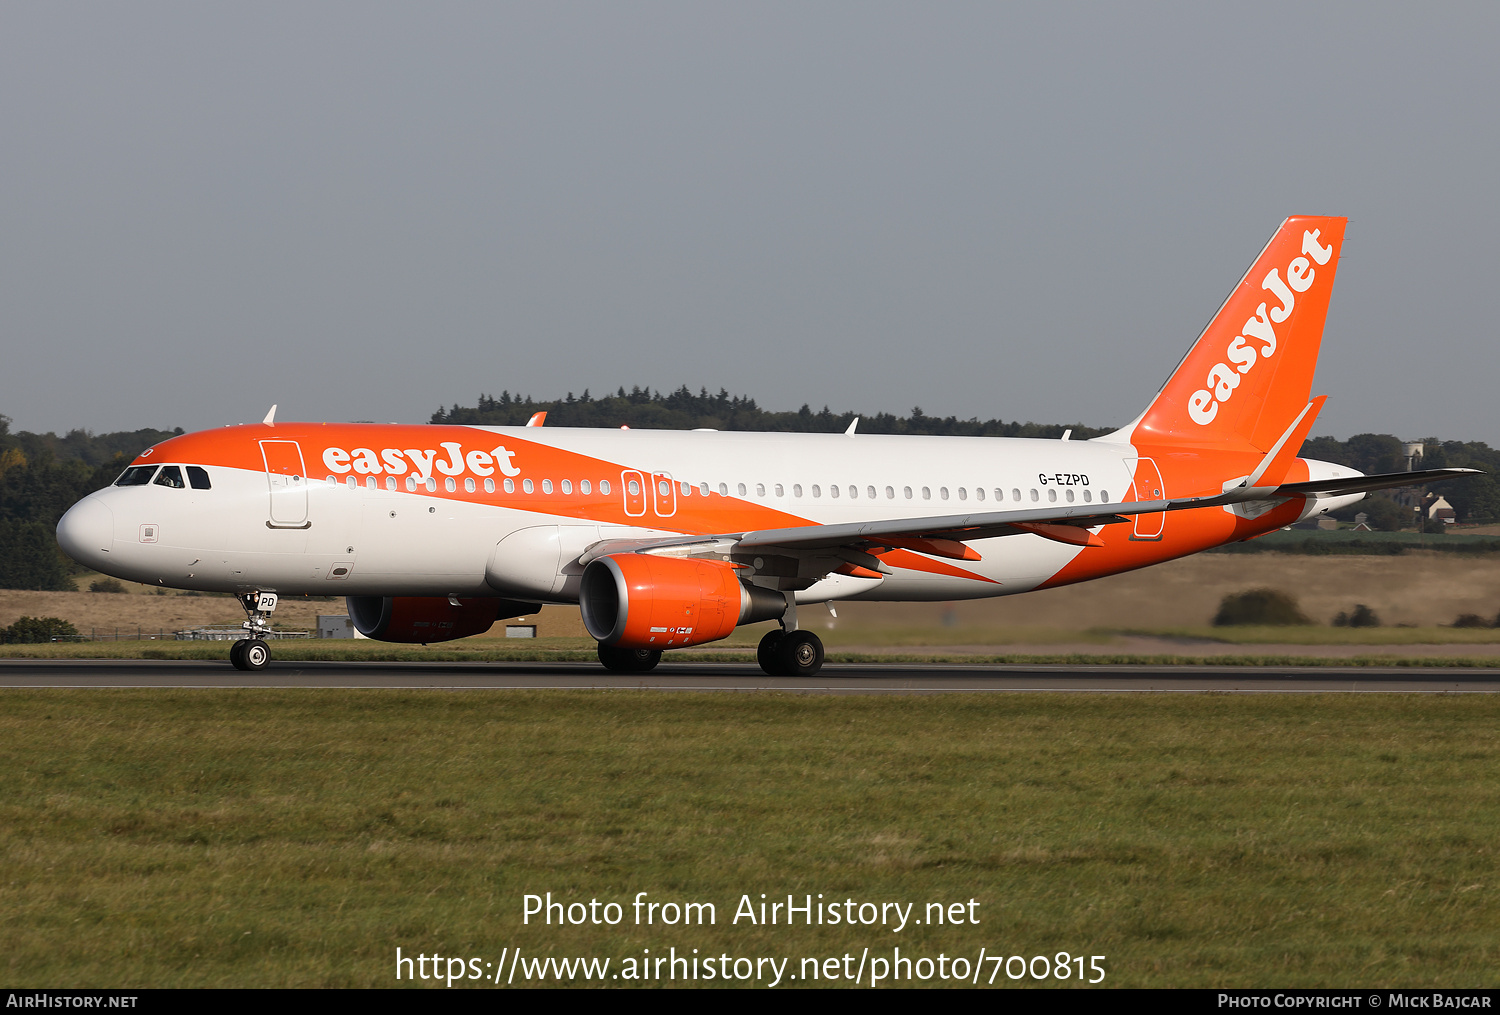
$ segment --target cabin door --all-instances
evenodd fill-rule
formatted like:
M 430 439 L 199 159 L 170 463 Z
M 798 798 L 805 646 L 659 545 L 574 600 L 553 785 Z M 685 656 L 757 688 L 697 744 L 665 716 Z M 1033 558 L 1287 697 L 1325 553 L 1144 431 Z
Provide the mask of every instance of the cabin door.
M 300 445 L 294 440 L 262 440 L 260 444 L 268 478 L 270 497 L 270 526 L 274 528 L 308 528 L 308 485 Z
M 1150 458 L 1134 459 L 1134 501 L 1153 501 L 1165 499 L 1163 482 L 1157 464 Z M 1134 515 L 1133 532 L 1131 538 L 1137 540 L 1160 540 L 1163 535 L 1166 512 Z

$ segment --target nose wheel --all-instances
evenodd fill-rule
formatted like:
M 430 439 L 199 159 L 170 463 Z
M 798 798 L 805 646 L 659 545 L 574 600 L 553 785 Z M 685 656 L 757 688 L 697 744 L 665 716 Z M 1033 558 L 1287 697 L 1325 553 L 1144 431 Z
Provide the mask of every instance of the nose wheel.
M 263 635 L 269 630 L 271 616 L 278 602 L 278 594 L 269 592 L 255 592 L 238 596 L 248 618 L 243 626 L 249 633 L 249 637 L 233 642 L 230 651 L 230 661 L 235 668 L 244 671 L 256 671 L 264 669 L 270 660 L 270 649 Z
M 267 643 L 260 639 L 242 639 L 233 643 L 230 652 L 230 661 L 235 668 L 244 671 L 258 671 L 264 669 L 270 660 L 270 650 Z
M 790 631 L 772 630 L 763 637 L 757 648 L 757 659 L 763 671 L 771 676 L 812 676 L 820 670 L 825 658 L 824 646 L 815 633 L 803 630 Z

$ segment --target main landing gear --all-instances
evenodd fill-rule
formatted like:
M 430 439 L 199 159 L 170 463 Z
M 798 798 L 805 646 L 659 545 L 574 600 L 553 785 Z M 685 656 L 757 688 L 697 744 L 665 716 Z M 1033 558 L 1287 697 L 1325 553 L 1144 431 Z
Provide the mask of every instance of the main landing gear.
M 247 620 L 243 626 L 249 633 L 248 637 L 234 642 L 231 647 L 229 657 L 233 667 L 243 671 L 257 671 L 265 668 L 271 657 L 269 646 L 264 636 L 269 629 L 269 622 L 278 602 L 277 593 L 257 592 L 239 596 L 240 601 L 247 614 Z
M 825 659 L 824 646 L 816 634 L 805 630 L 771 630 L 761 639 L 757 651 L 757 660 L 765 673 L 772 676 L 811 676 L 819 671 Z
M 608 669 L 615 672 L 646 672 L 655 668 L 660 661 L 662 654 L 661 650 L 639 649 L 632 649 L 613 647 L 600 643 L 598 647 L 598 659 Z

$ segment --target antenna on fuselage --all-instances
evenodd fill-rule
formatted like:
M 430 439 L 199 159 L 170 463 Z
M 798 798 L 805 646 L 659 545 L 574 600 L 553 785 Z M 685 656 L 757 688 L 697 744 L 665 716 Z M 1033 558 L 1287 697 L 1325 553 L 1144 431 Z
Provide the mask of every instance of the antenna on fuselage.
M 861 417 L 855 416 L 853 420 L 845 432 L 845 436 L 854 436 L 856 432 L 856 429 Z
M 273 404 L 264 418 L 262 422 L 266 425 L 274 425 L 274 419 L 278 406 Z

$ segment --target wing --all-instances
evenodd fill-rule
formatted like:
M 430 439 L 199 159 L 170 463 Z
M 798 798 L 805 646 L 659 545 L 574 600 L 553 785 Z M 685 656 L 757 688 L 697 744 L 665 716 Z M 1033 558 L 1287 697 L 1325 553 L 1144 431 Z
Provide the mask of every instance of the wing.
M 1103 545 L 1093 528 L 1127 522 L 1135 515 L 1216 507 L 1255 500 L 1343 495 L 1483 474 L 1472 469 L 1439 469 L 1265 486 L 1241 486 L 1219 495 L 1099 505 L 1076 505 L 792 527 L 708 535 L 605 541 L 591 545 L 578 562 L 584 564 L 609 553 L 640 552 L 687 556 L 785 555 L 799 560 L 798 576 L 805 580 L 835 572 L 889 572 L 889 568 L 871 551 L 899 548 L 959 560 L 980 560 L 979 554 L 966 545 L 967 541 L 1027 533 L 1078 546 Z

